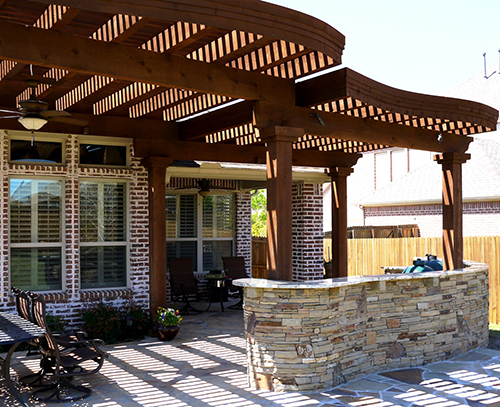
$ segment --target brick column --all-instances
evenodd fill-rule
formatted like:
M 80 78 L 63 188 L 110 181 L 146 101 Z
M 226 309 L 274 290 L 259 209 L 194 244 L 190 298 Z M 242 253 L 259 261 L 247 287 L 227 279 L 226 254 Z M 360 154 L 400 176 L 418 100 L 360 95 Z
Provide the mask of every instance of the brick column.
M 235 238 L 236 242 L 236 255 L 241 256 L 245 258 L 246 271 L 249 276 L 251 275 L 252 251 L 252 238 L 251 201 L 251 197 L 250 192 L 240 192 L 236 194 L 236 200 L 235 204 L 236 208 L 236 234 Z
M 444 262 L 443 266 L 444 270 L 451 270 L 458 269 L 463 267 L 463 226 L 462 173 L 462 164 L 466 162 L 472 156 L 469 154 L 452 152 L 434 156 L 434 160 L 442 165 L 443 209 L 443 244 Z
M 294 183 L 292 190 L 292 227 L 293 231 L 292 238 L 293 256 L 292 254 L 293 270 L 293 281 L 307 281 L 321 279 L 323 278 L 323 201 L 322 184 L 304 183 Z

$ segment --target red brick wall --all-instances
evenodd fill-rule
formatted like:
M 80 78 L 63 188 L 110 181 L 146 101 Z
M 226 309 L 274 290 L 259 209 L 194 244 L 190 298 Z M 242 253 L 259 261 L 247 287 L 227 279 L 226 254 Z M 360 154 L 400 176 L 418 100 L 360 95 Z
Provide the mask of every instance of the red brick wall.
M 235 210 L 236 214 L 236 232 L 235 230 L 236 238 L 236 256 L 243 256 L 245 260 L 246 269 L 249 276 L 251 275 L 252 251 L 252 243 L 251 228 L 252 224 L 251 217 L 251 197 L 250 192 L 241 192 L 236 194 L 235 200 L 236 206 Z
M 323 278 L 323 201 L 322 184 L 305 183 L 294 183 L 292 191 L 292 225 L 293 229 L 292 244 L 293 255 L 292 260 L 293 269 L 292 274 L 293 281 L 305 281 L 319 279 Z
M 108 300 L 120 305 L 130 298 L 147 309 L 149 305 L 148 276 L 148 228 L 147 209 L 148 205 L 147 184 L 147 171 L 139 165 L 139 159 L 132 159 L 130 169 L 91 168 L 78 167 L 78 136 L 68 136 L 66 143 L 66 165 L 59 166 L 45 165 L 8 164 L 8 138 L 6 133 L 0 132 L 1 147 L 0 156 L 2 171 L 1 178 L 3 190 L 0 198 L 3 214 L 0 224 L 2 237 L 0 244 L 2 267 L 0 278 L 1 295 L 0 302 L 0 310 L 14 310 L 13 298 L 10 296 L 8 236 L 9 191 L 8 178 L 14 175 L 37 176 L 46 176 L 64 178 L 65 227 L 63 281 L 62 291 L 46 295 L 48 312 L 63 316 L 69 323 L 79 319 L 79 312 L 86 304 L 100 300 Z M 129 248 L 130 260 L 130 286 L 125 289 L 80 290 L 79 267 L 79 213 L 78 202 L 80 178 L 103 178 L 128 181 L 129 189 L 129 208 L 130 218 L 129 222 L 130 244 Z M 128 151 L 132 156 L 132 145 Z
M 421 237 L 437 237 L 442 236 L 442 206 L 439 204 L 427 205 L 390 206 L 386 207 L 364 207 L 364 213 L 365 225 L 381 226 L 385 225 L 418 224 Z M 493 201 L 491 202 L 467 202 L 463 204 L 463 236 L 495 236 L 500 235 L 500 201 Z

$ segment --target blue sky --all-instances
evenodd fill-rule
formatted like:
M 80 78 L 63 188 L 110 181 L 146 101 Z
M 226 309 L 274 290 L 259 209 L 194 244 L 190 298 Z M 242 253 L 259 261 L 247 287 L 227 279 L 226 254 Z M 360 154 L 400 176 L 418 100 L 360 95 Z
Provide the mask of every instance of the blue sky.
M 268 1 L 312 15 L 328 23 L 346 36 L 346 44 L 343 55 L 343 66 L 351 68 L 366 76 L 390 86 L 421 93 L 440 95 L 473 76 L 484 72 L 483 61 L 483 53 L 487 53 L 488 75 L 494 70 L 500 73 L 500 0 L 421 0 L 417 1 L 397 0 L 268 0 Z

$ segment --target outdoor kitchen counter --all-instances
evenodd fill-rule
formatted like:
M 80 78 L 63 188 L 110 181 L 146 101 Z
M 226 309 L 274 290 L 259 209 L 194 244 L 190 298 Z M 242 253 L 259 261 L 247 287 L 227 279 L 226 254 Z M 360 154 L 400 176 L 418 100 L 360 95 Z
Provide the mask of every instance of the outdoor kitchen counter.
M 266 288 L 308 289 L 331 288 L 381 281 L 400 280 L 426 279 L 431 278 L 440 278 L 445 276 L 458 274 L 463 275 L 470 274 L 474 274 L 479 270 L 488 269 L 488 265 L 480 263 L 471 263 L 469 267 L 463 269 L 459 269 L 448 271 L 440 271 L 420 273 L 404 273 L 385 274 L 362 276 L 352 276 L 339 278 L 315 280 L 302 282 L 295 282 L 281 281 L 253 278 L 238 279 L 233 281 L 234 285 L 243 287 Z
M 248 377 L 252 388 L 279 391 L 314 391 L 328 389 L 362 375 L 392 369 L 418 366 L 456 356 L 469 350 L 487 344 L 489 315 L 488 268 L 486 264 L 470 263 L 469 267 L 457 270 L 408 274 L 389 274 L 298 282 L 289 282 L 260 279 L 238 279 L 233 284 L 244 287 L 244 312 L 248 357 Z

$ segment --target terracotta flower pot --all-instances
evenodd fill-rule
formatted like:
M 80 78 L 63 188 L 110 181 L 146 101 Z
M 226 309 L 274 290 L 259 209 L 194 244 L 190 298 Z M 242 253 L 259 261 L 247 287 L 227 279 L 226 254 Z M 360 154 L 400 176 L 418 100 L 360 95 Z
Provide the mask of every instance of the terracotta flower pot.
M 180 327 L 181 326 L 158 326 L 156 329 L 157 338 L 162 341 L 168 341 L 173 340 L 179 331 Z

